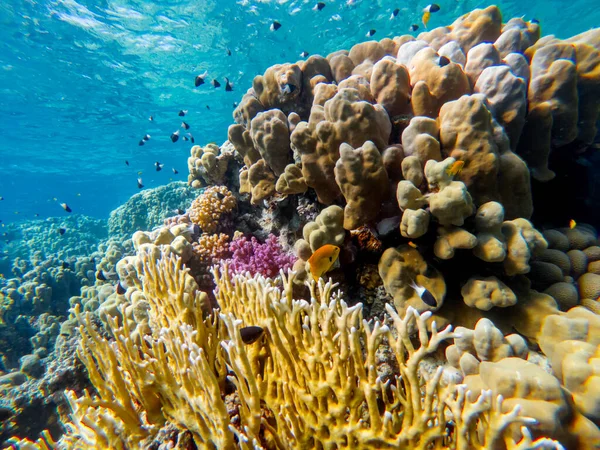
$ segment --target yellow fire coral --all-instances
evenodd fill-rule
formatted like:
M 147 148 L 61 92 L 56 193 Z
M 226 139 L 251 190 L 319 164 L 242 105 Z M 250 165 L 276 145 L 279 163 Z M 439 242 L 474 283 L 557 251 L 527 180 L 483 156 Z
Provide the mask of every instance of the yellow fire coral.
M 214 272 L 221 313 L 204 319 L 199 294 L 187 290 L 182 262 L 172 255 L 158 260 L 143 256 L 143 293 L 149 300 L 152 332 L 141 346 L 134 345 L 128 335 L 127 323 L 119 328 L 115 321 L 108 323 L 115 340 L 108 340 L 97 332 L 88 316 L 77 313 L 83 340 L 78 352 L 88 371 L 98 394 L 85 393 L 79 399 L 70 391 L 67 396 L 73 412 L 62 443 L 72 448 L 106 449 L 145 449 L 160 426 L 167 421 L 190 433 L 197 447 L 210 449 L 293 448 L 404 448 L 423 449 L 447 445 L 460 449 L 482 449 L 500 441 L 509 449 L 521 449 L 550 442 L 543 439 L 534 442 L 526 428 L 515 434 L 512 425 L 531 423 L 518 414 L 519 406 L 504 409 L 501 398 L 494 399 L 488 391 L 471 401 L 463 388 L 440 384 L 441 367 L 427 382 L 418 375 L 420 363 L 453 334 L 451 327 L 438 331 L 434 323 L 430 337 L 425 326 L 430 313 L 420 315 L 410 307 L 402 318 L 388 305 L 388 317 L 382 322 L 363 322 L 361 305 L 348 307 L 330 283 L 311 284 L 311 302 L 292 300 L 292 278 L 283 274 L 283 291 L 272 281 L 261 277 L 231 276 L 227 269 Z M 251 325 L 264 328 L 264 337 L 254 344 L 244 344 L 240 328 Z M 228 373 L 238 398 L 236 408 L 229 410 L 224 397 L 225 377 Z M 385 350 L 398 372 L 381 376 L 378 355 Z M 420 346 L 416 348 L 407 330 L 418 329 Z M 454 427 L 447 427 L 448 420 L 454 420 Z
M 192 202 L 188 212 L 191 221 L 200 226 L 201 230 L 206 233 L 212 233 L 216 232 L 224 216 L 233 211 L 236 207 L 237 203 L 235 198 L 231 192 L 224 186 L 211 186 L 204 191 L 197 199 Z

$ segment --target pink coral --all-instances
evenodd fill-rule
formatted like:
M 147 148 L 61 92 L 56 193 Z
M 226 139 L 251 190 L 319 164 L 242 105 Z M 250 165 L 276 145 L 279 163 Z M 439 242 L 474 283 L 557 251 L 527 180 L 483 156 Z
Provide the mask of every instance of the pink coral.
M 291 254 L 285 252 L 279 243 L 275 235 L 270 235 L 264 243 L 260 243 L 254 236 L 249 240 L 243 235 L 235 238 L 230 244 L 229 250 L 233 254 L 232 258 L 225 261 L 229 266 L 229 269 L 235 273 L 239 273 L 250 272 L 251 275 L 260 274 L 267 277 L 273 278 L 277 276 L 281 268 L 285 271 L 291 268 L 296 258 Z

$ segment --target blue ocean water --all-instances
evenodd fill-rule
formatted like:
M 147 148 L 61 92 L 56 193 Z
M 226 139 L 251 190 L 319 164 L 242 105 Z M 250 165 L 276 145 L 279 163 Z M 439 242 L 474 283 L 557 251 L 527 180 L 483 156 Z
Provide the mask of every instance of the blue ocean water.
M 184 118 L 198 143 L 224 142 L 234 104 L 251 85 L 252 79 L 272 64 L 299 60 L 301 51 L 322 55 L 369 39 L 364 34 L 370 29 L 376 29 L 375 39 L 407 34 L 410 24 L 419 23 L 424 2 L 381 0 L 327 1 L 322 11 L 313 11 L 314 1 L 220 1 L 53 0 L 5 0 L 0 3 L 0 194 L 0 220 L 6 222 L 65 215 L 58 203 L 67 202 L 75 212 L 102 218 L 137 191 L 136 180 L 141 171 L 146 189 L 175 180 L 185 180 L 189 142 L 171 143 L 169 135 L 180 126 L 179 109 L 189 110 Z M 587 1 L 498 1 L 505 19 L 518 16 L 539 19 L 544 33 L 566 38 L 600 24 L 600 11 L 596 2 Z M 441 0 L 441 11 L 432 17 L 429 28 L 447 24 L 464 13 L 493 2 Z M 216 90 L 208 83 L 195 89 L 194 76 L 205 71 L 223 84 Z M 224 91 L 224 76 L 234 82 L 234 92 Z M 268 29 L 274 19 L 283 25 L 276 33 Z M 137 144 L 146 133 L 152 137 L 143 147 Z M 163 172 L 154 171 L 155 161 L 166 164 Z M 393 8 L 401 9 L 395 20 L 388 19 Z

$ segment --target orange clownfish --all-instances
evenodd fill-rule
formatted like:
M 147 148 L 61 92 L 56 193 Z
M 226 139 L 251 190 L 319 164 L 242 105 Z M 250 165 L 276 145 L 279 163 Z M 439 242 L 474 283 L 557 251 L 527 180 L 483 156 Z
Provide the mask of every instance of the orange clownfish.
M 569 223 L 569 227 L 570 229 L 574 229 L 577 225 L 576 221 L 572 219 L 571 219 Z
M 309 259 L 308 262 L 310 268 L 310 272 L 314 280 L 318 281 L 321 276 L 330 270 L 338 258 L 340 251 L 340 247 L 331 244 L 327 244 L 316 250 Z
M 446 173 L 450 176 L 455 176 L 460 174 L 461 173 L 464 166 L 464 161 L 458 160 L 451 165 L 446 169 Z

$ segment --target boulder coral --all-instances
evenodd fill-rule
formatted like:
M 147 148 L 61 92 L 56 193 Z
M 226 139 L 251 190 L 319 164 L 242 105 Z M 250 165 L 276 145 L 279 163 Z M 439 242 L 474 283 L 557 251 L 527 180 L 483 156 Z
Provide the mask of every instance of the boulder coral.
M 388 179 L 382 160 L 381 155 L 374 143 L 366 141 L 361 148 L 353 149 L 350 145 L 343 143 L 340 147 L 340 156 L 334 169 L 335 179 L 346 201 L 346 205 L 344 209 L 344 228 L 350 230 L 357 228 L 374 220 L 378 215 L 381 203 L 387 195 Z
M 425 304 L 419 295 L 411 286 L 413 282 L 428 289 L 435 298 L 437 305 L 434 309 L 438 309 L 443 304 L 446 293 L 446 285 L 442 274 L 429 265 L 417 250 L 408 246 L 403 246 L 396 248 L 389 248 L 385 250 L 379 262 L 378 270 L 386 290 L 393 298 L 397 310 L 401 312 L 406 311 L 409 306 L 419 311 L 426 311 L 433 308 Z
M 421 33 L 416 37 L 404 36 L 360 43 L 347 50 L 334 51 L 326 57 L 312 56 L 305 61 L 275 65 L 254 79 L 253 85 L 234 112 L 235 124 L 229 128 L 229 138 L 244 161 L 247 171 L 242 171 L 243 191 L 264 199 L 278 192 L 285 195 L 304 194 L 306 187 L 315 191 L 319 202 L 325 205 L 344 200 L 333 176 L 343 143 L 357 149 L 370 139 L 382 155 L 388 146 L 402 145 L 404 156 L 416 156 L 423 166 L 430 160 L 440 161 L 448 155 L 465 163 L 460 177 L 476 208 L 490 201 L 502 203 L 507 219 L 530 218 L 533 210 L 530 177 L 543 182 L 553 178 L 554 173 L 548 165 L 550 152 L 568 145 L 583 149 L 592 143 L 599 111 L 597 99 L 600 86 L 597 67 L 600 54 L 593 44 L 598 31 L 592 30 L 567 40 L 540 36 L 539 24 L 512 18 L 505 23 L 497 6 L 472 11 L 457 19 L 453 24 Z M 398 181 L 396 169 L 384 159 L 384 166 L 393 189 Z M 266 163 L 251 169 L 262 158 Z
M 196 145 L 191 148 L 188 160 L 188 183 L 191 187 L 196 188 L 218 184 L 223 184 L 230 160 L 232 159 L 232 153 L 226 151 L 215 144 L 208 144 L 203 147 Z

